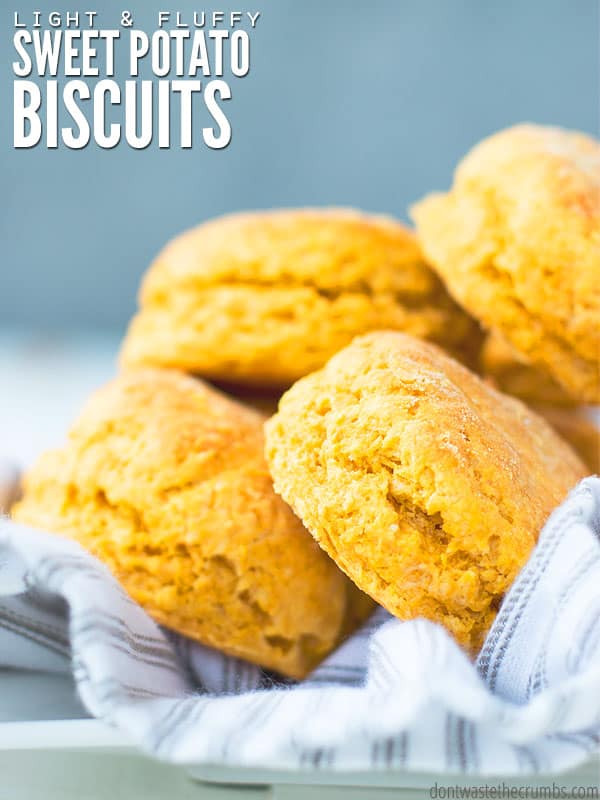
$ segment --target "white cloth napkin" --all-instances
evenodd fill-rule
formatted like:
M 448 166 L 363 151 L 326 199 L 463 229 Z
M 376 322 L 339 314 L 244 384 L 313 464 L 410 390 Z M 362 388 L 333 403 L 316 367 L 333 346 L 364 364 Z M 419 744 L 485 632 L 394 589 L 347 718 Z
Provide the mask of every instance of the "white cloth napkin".
M 531 774 L 574 767 L 600 747 L 600 479 L 588 477 L 549 518 L 533 554 L 507 596 L 476 664 L 472 664 L 442 628 L 422 619 L 403 623 L 378 610 L 368 623 L 301 684 L 286 683 L 254 667 L 162 630 L 127 596 L 105 568 L 75 543 L 1 519 L 0 523 L 0 663 L 15 667 L 72 671 L 81 698 L 90 713 L 121 729 L 144 750 L 172 762 L 254 767 L 353 770 L 392 768 L 444 773 L 461 771 L 477 775 Z

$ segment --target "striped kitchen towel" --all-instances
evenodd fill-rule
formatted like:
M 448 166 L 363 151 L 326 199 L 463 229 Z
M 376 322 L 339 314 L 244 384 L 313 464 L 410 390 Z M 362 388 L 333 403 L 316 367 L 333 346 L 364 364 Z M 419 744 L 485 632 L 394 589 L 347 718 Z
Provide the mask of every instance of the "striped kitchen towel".
M 14 667 L 72 671 L 81 699 L 91 714 L 119 728 L 147 752 L 172 762 L 270 768 L 357 770 L 392 768 L 442 773 L 462 771 L 476 775 L 528 774 L 574 767 L 600 748 L 600 479 L 588 477 L 551 516 L 530 559 L 506 597 L 476 664 L 472 663 L 442 628 L 424 620 L 401 623 L 380 610 L 304 682 L 294 684 L 161 629 L 127 596 L 103 566 L 74 543 L 2 519 L 0 525 L 0 662 Z

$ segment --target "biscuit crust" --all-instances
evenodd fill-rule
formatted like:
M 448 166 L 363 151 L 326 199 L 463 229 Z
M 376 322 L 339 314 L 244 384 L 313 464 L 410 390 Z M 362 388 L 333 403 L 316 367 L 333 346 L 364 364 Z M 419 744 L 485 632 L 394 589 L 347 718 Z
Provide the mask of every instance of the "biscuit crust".
M 524 358 L 546 371 L 580 402 L 600 403 L 600 143 L 586 135 L 554 128 L 522 125 L 498 133 L 476 146 L 458 166 L 450 193 L 429 195 L 412 209 L 423 250 L 457 300 L 481 320 L 486 328 L 498 330 Z
M 437 342 L 465 358 L 473 351 L 478 328 L 449 296 L 436 274 L 424 261 L 413 234 L 401 224 L 389 218 L 340 209 L 306 209 L 235 214 L 210 221 L 180 235 L 165 247 L 147 273 L 140 292 L 140 309 L 130 326 L 121 355 L 122 364 L 174 367 L 218 381 L 286 388 L 296 379 L 317 368 L 357 334 L 381 327 L 402 330 Z
M 330 360 L 323 369 L 297 382 L 281 399 L 278 412 L 267 424 L 267 455 L 277 491 L 288 501 L 320 544 L 359 587 L 402 620 L 423 616 L 446 626 L 461 644 L 473 652 L 480 647 L 503 595 L 526 560 L 548 515 L 587 471 L 574 453 L 545 422 L 518 401 L 500 394 L 435 346 L 395 332 L 379 332 L 360 337 Z
M 25 479 L 24 497 L 12 512 L 16 520 L 75 539 L 107 564 L 128 592 L 158 622 L 216 648 L 296 678 L 305 676 L 373 608 L 316 544 L 286 504 L 275 494 L 263 453 L 263 415 L 230 400 L 198 380 L 171 371 L 141 370 L 121 376 L 94 395 L 71 431 L 65 448 L 44 454 Z

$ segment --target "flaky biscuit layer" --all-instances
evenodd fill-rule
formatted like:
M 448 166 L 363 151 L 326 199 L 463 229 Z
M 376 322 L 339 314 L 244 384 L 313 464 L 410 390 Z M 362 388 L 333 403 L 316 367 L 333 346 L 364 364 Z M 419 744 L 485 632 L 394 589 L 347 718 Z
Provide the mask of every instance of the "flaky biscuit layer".
M 458 166 L 450 193 L 429 195 L 412 209 L 423 250 L 454 296 L 489 329 L 497 329 L 527 360 L 547 371 L 579 402 L 600 403 L 600 142 L 580 133 L 524 124 L 499 133 L 477 145 Z
M 544 421 L 518 401 L 500 394 L 433 345 L 395 332 L 377 332 L 358 338 L 320 370 L 296 383 L 281 399 L 278 412 L 267 424 L 267 455 L 276 488 L 338 565 L 366 592 L 402 620 L 422 616 L 444 624 L 471 651 L 480 647 L 502 597 L 527 558 L 548 515 L 586 472 L 578 458 Z
M 19 521 L 75 539 L 108 565 L 125 588 L 158 622 L 216 648 L 297 678 L 306 675 L 372 608 L 316 544 L 286 504 L 275 493 L 263 453 L 263 416 L 234 402 L 199 381 L 171 371 L 141 370 L 123 375 L 95 394 L 75 424 L 64 448 L 45 454 L 26 477 L 24 495 L 13 514 Z
M 216 380 L 250 385 L 287 387 L 296 379 L 317 368 L 357 334 L 383 326 L 433 340 L 466 359 L 473 354 L 479 332 L 476 324 L 451 300 L 439 279 L 424 261 L 413 233 L 392 219 L 345 210 L 313 210 L 307 209 L 236 214 L 210 221 L 177 237 L 160 253 L 143 282 L 139 310 L 128 331 L 121 357 L 123 364 L 175 367 Z

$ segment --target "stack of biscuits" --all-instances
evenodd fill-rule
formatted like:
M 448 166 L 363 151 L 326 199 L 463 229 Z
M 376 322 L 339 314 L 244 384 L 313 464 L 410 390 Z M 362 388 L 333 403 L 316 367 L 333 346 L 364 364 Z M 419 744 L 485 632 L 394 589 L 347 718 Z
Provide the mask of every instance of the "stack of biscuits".
M 450 192 L 426 197 L 412 209 L 415 233 L 393 219 L 345 210 L 292 210 L 238 214 L 208 222 L 174 239 L 158 256 L 142 283 L 140 306 L 121 348 L 121 374 L 92 398 L 73 427 L 64 448 L 44 454 L 26 477 L 23 496 L 12 513 L 16 520 L 75 539 L 107 564 L 127 591 L 158 622 L 206 644 L 299 680 L 366 619 L 377 603 L 402 620 L 424 617 L 444 626 L 471 655 L 479 650 L 505 593 L 530 554 L 546 518 L 579 479 L 598 469 L 598 432 L 580 407 L 600 402 L 600 143 L 583 134 L 529 125 L 508 129 L 479 144 L 459 165 Z

